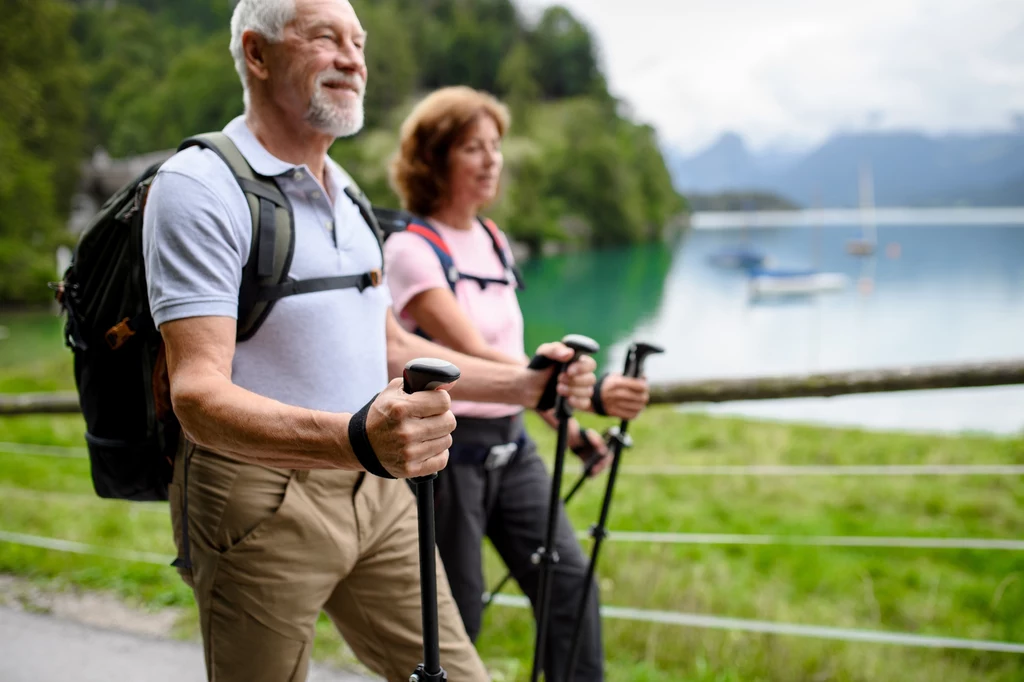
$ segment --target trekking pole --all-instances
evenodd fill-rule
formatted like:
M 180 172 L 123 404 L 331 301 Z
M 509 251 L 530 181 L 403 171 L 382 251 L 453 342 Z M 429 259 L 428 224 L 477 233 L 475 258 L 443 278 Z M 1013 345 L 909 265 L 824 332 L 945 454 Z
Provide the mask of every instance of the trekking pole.
M 606 526 L 614 487 L 620 462 L 622 449 L 632 446 L 632 441 L 627 433 L 629 419 L 622 419 L 618 428 L 613 428 L 610 433 L 613 459 L 598 521 L 591 529 L 590 533 L 594 542 L 583 585 L 572 637 L 565 682 L 572 682 L 578 658 L 583 619 L 590 590 L 594 577 L 598 555 L 602 542 L 607 535 Z M 642 375 L 644 363 L 648 355 L 664 352 L 662 348 L 646 343 L 633 343 L 628 350 L 623 375 L 629 377 L 636 378 Z
M 537 613 L 535 651 L 530 682 L 537 682 L 543 664 L 545 643 L 550 605 L 550 582 L 553 566 L 559 559 L 558 554 L 554 547 L 564 463 L 568 437 L 568 423 L 572 413 L 572 408 L 564 397 L 558 396 L 555 402 L 555 410 L 558 420 L 557 442 L 549 503 L 547 528 L 544 543 L 531 558 L 532 563 L 540 566 Z M 569 362 L 559 364 L 556 368 L 553 377 L 561 373 L 582 355 L 596 353 L 600 347 L 594 340 L 582 335 L 570 334 L 561 339 L 563 343 L 573 349 L 574 355 Z
M 563 506 L 568 504 L 589 477 L 596 465 L 602 461 L 603 457 L 599 454 L 595 454 L 586 463 L 583 471 L 570 490 L 562 500 Z M 484 611 L 491 604 L 496 596 L 513 576 L 509 570 L 505 575 L 489 592 L 482 596 Z
M 433 473 L 426 476 L 413 478 L 417 499 L 422 617 L 424 660 L 410 676 L 410 682 L 446 682 L 447 675 L 440 663 L 440 657 L 435 554 L 434 484 L 437 474 Z M 418 358 L 407 363 L 403 373 L 403 390 L 408 393 L 430 390 L 454 382 L 461 376 L 460 370 L 453 364 L 433 358 Z

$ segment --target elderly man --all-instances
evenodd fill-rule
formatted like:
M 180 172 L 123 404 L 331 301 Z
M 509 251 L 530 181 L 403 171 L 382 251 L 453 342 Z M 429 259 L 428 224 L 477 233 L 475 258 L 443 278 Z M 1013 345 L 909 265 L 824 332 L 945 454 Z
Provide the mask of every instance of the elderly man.
M 440 357 L 461 367 L 463 377 L 449 391 L 456 398 L 536 406 L 552 373 L 460 355 L 403 331 L 392 315 L 386 286 L 333 289 L 278 299 L 254 335 L 236 343 L 239 285 L 252 240 L 249 206 L 229 167 L 214 151 L 192 146 L 165 162 L 152 184 L 146 205 L 143 243 L 151 310 L 165 342 L 172 403 L 184 433 L 170 492 L 176 543 L 192 562 L 179 568 L 196 595 L 210 680 L 280 681 L 305 679 L 316 620 L 324 609 L 362 662 L 388 680 L 406 680 L 422 657 L 416 513 L 413 495 L 401 479 L 435 472 L 445 467 L 454 423 L 448 391 L 403 394 L 398 376 L 407 360 L 420 356 Z M 362 126 L 362 99 L 367 76 L 363 50 L 366 36 L 352 7 L 344 0 L 241 0 L 234 10 L 230 48 L 245 90 L 245 113 L 223 129 L 256 174 L 271 177 L 290 202 L 295 236 L 289 274 L 295 278 L 340 278 L 381 268 L 382 255 L 376 237 L 346 190 L 351 180 L 326 154 L 336 137 L 355 134 Z M 466 634 L 439 563 L 438 596 L 442 663 L 454 681 L 486 680 L 486 672 Z M 593 361 L 587 357 L 568 367 L 557 388 L 576 408 L 587 408 L 595 379 Z M 537 353 L 564 362 L 573 352 L 562 344 L 546 344 Z

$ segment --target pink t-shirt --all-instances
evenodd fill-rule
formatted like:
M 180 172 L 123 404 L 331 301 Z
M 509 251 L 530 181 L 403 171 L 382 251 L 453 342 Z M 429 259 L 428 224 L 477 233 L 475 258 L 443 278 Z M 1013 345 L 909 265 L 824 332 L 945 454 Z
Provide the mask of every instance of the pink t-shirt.
M 436 253 L 421 236 L 411 233 L 400 232 L 390 236 L 384 244 L 385 277 L 392 297 L 392 306 L 401 325 L 409 331 L 415 330 L 416 324 L 405 312 L 405 307 L 416 295 L 434 288 L 450 289 Z M 493 348 L 514 357 L 520 357 L 526 362 L 523 335 L 523 319 L 514 285 L 489 284 L 483 289 L 473 280 L 461 280 L 455 285 L 456 300 L 469 319 L 473 322 L 487 344 Z M 506 276 L 486 228 L 477 222 L 471 230 L 459 230 L 435 221 L 430 221 L 448 245 L 456 268 L 461 272 L 476 276 L 500 279 Z M 452 410 L 456 416 L 490 418 L 514 415 L 524 409 L 518 405 L 453 401 Z

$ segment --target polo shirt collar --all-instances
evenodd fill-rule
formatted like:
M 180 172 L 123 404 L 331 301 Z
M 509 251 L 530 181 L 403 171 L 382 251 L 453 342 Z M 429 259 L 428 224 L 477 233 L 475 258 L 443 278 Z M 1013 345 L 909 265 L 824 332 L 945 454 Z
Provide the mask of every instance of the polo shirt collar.
M 257 174 L 273 177 L 295 170 L 298 166 L 282 160 L 272 155 L 259 141 L 245 122 L 244 115 L 240 115 L 228 123 L 223 132 L 234 142 L 241 154 Z
M 223 132 L 235 143 L 239 151 L 256 173 L 269 177 L 274 177 L 293 172 L 298 169 L 308 170 L 305 165 L 297 166 L 276 157 L 263 146 L 246 124 L 244 115 L 240 115 L 228 123 Z M 325 160 L 327 171 L 327 179 L 330 186 L 326 188 L 335 201 L 352 182 L 351 177 L 328 155 Z

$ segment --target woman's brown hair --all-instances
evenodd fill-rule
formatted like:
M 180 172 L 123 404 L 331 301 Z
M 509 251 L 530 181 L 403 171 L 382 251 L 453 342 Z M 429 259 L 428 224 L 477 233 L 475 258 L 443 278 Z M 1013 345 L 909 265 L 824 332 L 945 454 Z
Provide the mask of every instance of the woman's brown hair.
M 391 185 L 401 199 L 404 209 L 421 216 L 429 216 L 437 210 L 448 194 L 448 153 L 479 115 L 488 115 L 495 121 L 500 135 L 504 136 L 510 121 L 509 112 L 503 104 L 490 94 L 464 86 L 453 86 L 437 90 L 419 102 L 402 124 L 400 132 L 400 148 L 390 167 Z

